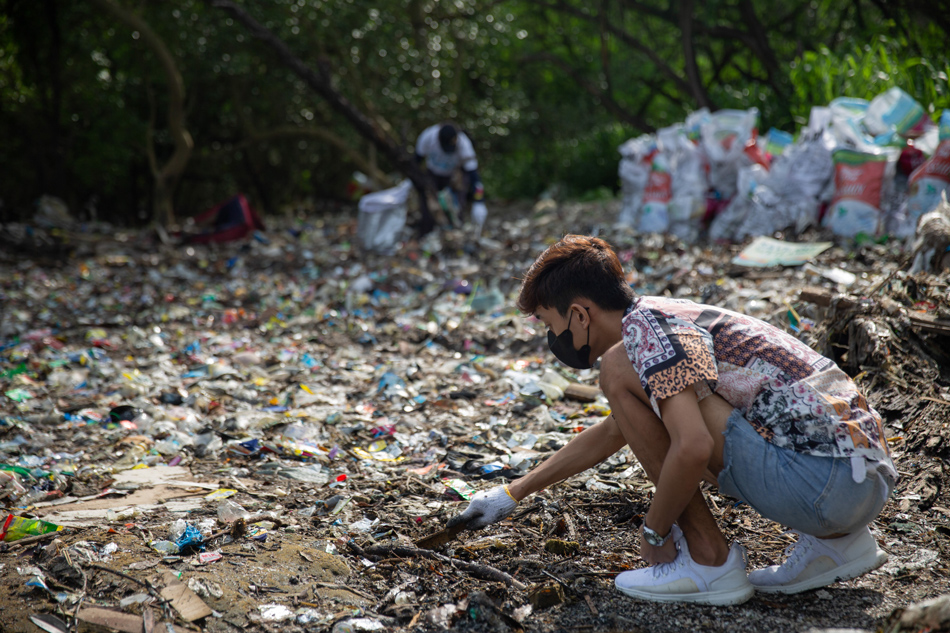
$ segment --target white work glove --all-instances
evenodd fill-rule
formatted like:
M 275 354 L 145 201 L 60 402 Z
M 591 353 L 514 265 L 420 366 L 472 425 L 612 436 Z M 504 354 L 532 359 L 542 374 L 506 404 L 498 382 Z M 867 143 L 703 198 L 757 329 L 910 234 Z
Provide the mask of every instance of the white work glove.
M 480 232 L 487 218 L 487 208 L 484 202 L 480 201 L 472 202 L 471 211 L 471 217 L 473 222 L 477 227 L 478 231 Z
M 507 490 L 507 486 L 501 485 L 486 491 L 479 492 L 474 495 L 465 511 L 449 520 L 446 526 L 450 528 L 462 523 L 466 523 L 466 528 L 471 530 L 480 529 L 510 516 L 518 504 Z

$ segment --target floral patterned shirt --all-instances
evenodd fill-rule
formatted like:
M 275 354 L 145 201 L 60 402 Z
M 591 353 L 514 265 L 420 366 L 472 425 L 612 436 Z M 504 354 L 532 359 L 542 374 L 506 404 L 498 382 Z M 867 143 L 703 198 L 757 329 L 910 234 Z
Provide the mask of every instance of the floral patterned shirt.
M 660 415 L 658 402 L 693 386 L 700 400 L 713 391 L 739 410 L 760 435 L 775 445 L 808 454 L 851 458 L 855 482 L 863 481 L 867 471 L 880 465 L 896 480 L 879 414 L 871 408 L 852 380 L 835 363 L 792 336 L 763 321 L 728 310 L 684 300 L 641 296 L 629 309 L 622 322 L 623 343 L 656 415 Z

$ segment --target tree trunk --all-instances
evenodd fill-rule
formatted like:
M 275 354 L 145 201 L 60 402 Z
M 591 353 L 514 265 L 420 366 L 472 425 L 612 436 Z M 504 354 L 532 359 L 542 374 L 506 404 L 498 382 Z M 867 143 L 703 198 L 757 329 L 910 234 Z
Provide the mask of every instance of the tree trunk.
M 280 60 L 306 82 L 309 87 L 319 94 L 339 113 L 350 123 L 354 130 L 373 144 L 397 169 L 408 177 L 418 188 L 435 195 L 431 185 L 411 153 L 401 146 L 376 122 L 357 109 L 349 100 L 331 85 L 329 76 L 325 73 L 317 73 L 297 57 L 282 40 L 258 22 L 245 11 L 229 0 L 204 0 L 212 6 L 226 11 L 249 30 L 251 34 L 272 48 Z
M 680 25 L 682 36 L 685 69 L 691 93 L 698 107 L 712 108 L 701 78 L 696 61 L 696 57 L 693 38 L 693 22 L 694 0 L 683 0 L 680 12 Z
M 154 145 L 152 130 L 150 129 L 147 136 L 147 150 L 155 186 L 153 202 L 153 221 L 165 225 L 171 224 L 176 220 L 172 201 L 177 183 L 189 160 L 193 147 L 193 140 L 185 125 L 184 103 L 185 99 L 184 83 L 173 56 L 163 41 L 140 16 L 128 10 L 111 0 L 90 0 L 93 4 L 111 13 L 123 23 L 139 33 L 142 40 L 158 58 L 168 83 L 168 127 L 175 148 L 172 155 L 164 165 L 159 165 Z

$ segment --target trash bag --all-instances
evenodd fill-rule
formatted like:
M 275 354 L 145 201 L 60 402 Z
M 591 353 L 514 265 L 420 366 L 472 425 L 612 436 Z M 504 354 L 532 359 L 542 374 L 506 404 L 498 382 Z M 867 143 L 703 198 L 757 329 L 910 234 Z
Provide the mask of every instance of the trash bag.
M 702 219 L 706 209 L 706 195 L 708 187 L 705 172 L 705 158 L 699 145 L 689 139 L 686 127 L 681 123 L 658 131 L 658 147 L 668 158 L 672 172 L 672 195 L 668 204 L 669 232 L 687 243 L 694 243 L 698 238 Z
M 664 233 L 670 228 L 669 211 L 669 204 L 672 198 L 672 175 L 667 155 L 660 150 L 653 153 L 646 186 L 643 192 L 643 200 L 635 227 L 639 232 L 650 233 Z
M 865 129 L 878 140 L 879 145 L 890 141 L 891 135 L 896 134 L 906 138 L 916 137 L 924 132 L 927 118 L 923 106 L 899 87 L 894 87 L 870 100 L 863 122 Z
M 395 187 L 364 195 L 360 200 L 358 206 L 359 211 L 357 235 L 359 242 L 363 249 L 390 255 L 395 249 L 399 235 L 406 223 L 408 198 L 412 188 L 412 182 L 407 179 Z
M 909 187 L 905 216 L 902 225 L 895 228 L 895 233 L 902 238 L 912 235 L 921 217 L 938 206 L 941 201 L 941 195 L 950 190 L 950 110 L 945 110 L 941 117 L 939 126 L 940 142 L 933 155 L 910 175 L 908 183 Z
M 211 225 L 211 228 L 205 230 L 200 233 L 185 236 L 185 242 L 194 244 L 201 243 L 216 243 L 229 242 L 241 239 L 256 231 L 265 231 L 265 225 L 243 194 L 238 194 L 211 208 L 194 218 L 195 223 L 199 226 Z
M 755 207 L 753 196 L 756 188 L 768 178 L 768 172 L 760 165 L 756 164 L 740 168 L 737 178 L 738 190 L 729 203 L 711 222 L 709 230 L 709 238 L 714 242 L 729 242 L 738 240 L 739 231 Z
M 828 106 L 830 114 L 830 130 L 835 142 L 835 147 L 855 150 L 863 152 L 873 152 L 877 147 L 867 132 L 862 123 L 867 111 L 869 102 L 864 99 L 845 97 L 840 97 L 831 101 Z
M 893 181 L 896 162 L 896 153 L 882 149 L 865 152 L 844 148 L 835 150 L 833 157 L 835 168 L 835 195 L 823 222 L 836 235 L 844 237 L 854 237 L 860 234 L 871 236 L 877 235 L 883 229 L 884 204 Z
M 638 215 L 643 201 L 643 197 L 650 175 L 652 153 L 656 151 L 656 139 L 651 135 L 644 135 L 627 141 L 618 148 L 622 158 L 618 167 L 618 171 L 621 182 L 621 191 L 622 195 L 621 208 L 617 221 L 617 226 L 636 227 Z
M 802 132 L 798 140 L 786 149 L 771 165 L 769 183 L 770 188 L 783 198 L 802 197 L 817 201 L 834 175 L 834 166 L 832 158 L 833 140 L 824 130 L 815 132 Z
M 69 212 L 67 204 L 60 198 L 50 195 L 43 195 L 36 201 L 37 211 L 33 218 L 37 225 L 49 228 L 71 228 L 75 222 Z
M 752 158 L 746 151 L 755 144 L 755 129 L 758 117 L 758 111 L 755 107 L 747 110 L 721 110 L 714 113 L 701 125 L 701 135 L 703 148 L 709 161 L 709 184 L 725 201 L 736 195 L 738 173 L 741 168 L 761 160 Z
M 767 179 L 756 189 L 754 202 L 768 218 L 768 222 L 755 229 L 749 223 L 738 234 L 765 235 L 777 230 L 792 228 L 795 233 L 800 233 L 809 226 L 818 224 L 821 205 L 831 198 L 823 199 L 826 191 L 833 184 L 834 168 L 832 153 L 835 142 L 827 127 L 828 119 L 819 111 L 812 117 L 813 125 L 803 128 L 797 141 L 786 147 L 783 152 L 772 161 Z

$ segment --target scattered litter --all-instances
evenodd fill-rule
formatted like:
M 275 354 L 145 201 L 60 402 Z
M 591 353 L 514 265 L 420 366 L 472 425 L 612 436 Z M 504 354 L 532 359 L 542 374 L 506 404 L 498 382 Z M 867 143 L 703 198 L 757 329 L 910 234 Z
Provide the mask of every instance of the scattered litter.
M 807 189 L 810 224 L 800 230 L 769 232 L 741 247 L 698 242 L 706 213 L 728 208 L 724 199 L 710 200 L 699 144 L 704 114 L 651 140 L 649 166 L 658 173 L 640 192 L 639 221 L 667 218 L 669 232 L 633 234 L 612 227 L 627 198 L 596 205 L 565 202 L 492 214 L 478 237 L 448 229 L 414 244 L 401 231 L 381 252 L 361 247 L 356 215 L 268 220 L 265 240 L 145 246 L 143 234 L 118 230 L 77 241 L 79 255 L 52 266 L 0 253 L 0 500 L 24 536 L 0 547 L 2 589 L 21 607 L 9 629 L 36 628 L 30 618 L 55 612 L 66 624 L 138 631 L 211 624 L 353 631 L 478 628 L 504 630 L 584 627 L 609 612 L 612 574 L 639 564 L 628 527 L 643 519 L 653 488 L 629 449 L 521 503 L 511 518 L 480 533 L 445 531 L 445 522 L 477 492 L 521 476 L 611 412 L 594 370 L 573 371 L 556 363 L 546 346 L 546 327 L 513 308 L 523 270 L 554 236 L 581 229 L 610 236 L 636 292 L 690 298 L 763 317 L 837 360 L 868 390 L 871 403 L 881 412 L 902 479 L 879 524 L 893 566 L 855 581 L 896 606 L 907 580 L 946 588 L 931 559 L 914 557 L 947 535 L 944 516 L 929 515 L 944 488 L 943 461 L 950 442 L 943 426 L 950 389 L 940 367 L 947 362 L 950 310 L 945 281 L 929 267 L 911 272 L 901 243 L 842 242 L 816 218 L 834 194 L 828 126 L 818 121 L 811 137 L 768 141 L 783 151 L 765 160 L 761 138 L 747 134 L 741 111 L 709 137 L 725 154 L 714 171 L 722 194 L 730 188 L 725 176 L 765 176 L 732 211 L 744 213 L 728 238 L 759 226 L 749 219 Z M 716 512 L 734 540 L 755 529 L 757 554 L 778 559 L 786 543 L 744 509 L 716 497 Z M 660 612 L 641 604 L 642 622 L 611 621 L 603 626 L 633 629 Z M 732 134 L 747 140 L 734 156 L 723 141 Z M 94 606 L 86 587 L 105 588 Z M 472 599 L 488 582 L 492 599 Z

